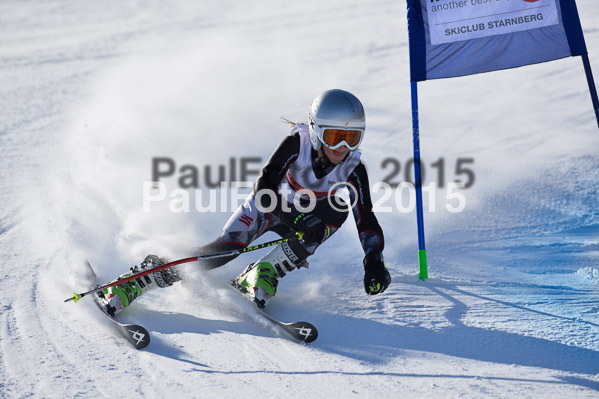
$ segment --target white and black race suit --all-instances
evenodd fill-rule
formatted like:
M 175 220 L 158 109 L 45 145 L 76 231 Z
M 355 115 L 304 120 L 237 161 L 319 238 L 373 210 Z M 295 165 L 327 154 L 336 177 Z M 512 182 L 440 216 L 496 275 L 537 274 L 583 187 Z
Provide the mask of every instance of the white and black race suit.
M 267 231 L 273 231 L 285 238 L 294 232 L 291 226 L 294 217 L 300 213 L 293 204 L 294 197 L 299 190 L 310 190 L 316 200 L 316 207 L 309 213 L 316 214 L 329 228 L 329 233 L 321 242 L 302 242 L 307 256 L 313 253 L 320 244 L 341 227 L 349 213 L 349 206 L 338 196 L 334 195 L 336 190 L 341 189 L 344 184 L 348 185 L 349 196 L 353 206 L 352 210 L 358 231 L 361 244 L 366 255 L 374 250 L 382 251 L 384 246 L 383 232 L 373 212 L 367 172 L 361 161 L 359 151 L 350 152 L 344 160 L 338 164 L 334 164 L 312 148 L 308 127 L 304 124 L 296 124 L 290 135 L 283 140 L 262 169 L 252 192 L 245 201 L 232 215 L 216 240 L 200 248 L 200 254 L 205 254 L 246 247 Z M 207 268 L 218 267 L 232 260 L 235 256 L 205 260 L 202 264 Z M 256 195 L 263 190 L 271 190 L 272 195 L 259 195 L 260 209 L 256 205 Z M 259 210 L 272 209 L 272 199 L 277 198 L 274 208 L 270 213 Z M 308 196 L 298 196 L 303 206 Z M 283 206 L 284 200 L 288 203 L 289 208 Z M 290 213 L 283 210 L 292 208 Z

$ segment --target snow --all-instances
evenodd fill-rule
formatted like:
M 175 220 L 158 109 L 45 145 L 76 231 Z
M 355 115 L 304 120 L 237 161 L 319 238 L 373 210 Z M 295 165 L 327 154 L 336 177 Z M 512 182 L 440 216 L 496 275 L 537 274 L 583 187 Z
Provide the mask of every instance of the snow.
M 309 345 L 295 343 L 254 312 L 223 284 L 263 252 L 245 255 L 209 274 L 184 265 L 185 282 L 145 296 L 122 314 L 122 320 L 141 324 L 152 333 L 152 343 L 138 352 L 116 334 L 89 300 L 63 304 L 72 293 L 87 290 L 83 260 L 90 260 L 102 281 L 110 281 L 152 252 L 175 259 L 192 255 L 194 248 L 216 237 L 232 209 L 211 212 L 171 212 L 169 199 L 152 204 L 151 212 L 143 212 L 142 184 L 151 179 L 152 157 L 170 157 L 180 167 L 191 164 L 199 170 L 200 189 L 206 190 L 206 166 L 212 167 L 212 181 L 220 164 L 230 174 L 229 159 L 258 157 L 264 162 L 288 130 L 278 117 L 305 121 L 310 100 L 323 90 L 337 87 L 352 91 L 365 103 L 369 127 L 362 147 L 372 186 L 390 175 L 389 157 L 399 160 L 403 169 L 390 180 L 400 181 L 412 150 L 406 13 L 404 1 L 290 1 L 128 2 L 7 1 L 0 3 L 0 178 L 3 184 L 0 199 L 0 397 L 240 397 L 405 397 L 590 398 L 599 394 L 599 136 L 580 59 L 572 58 L 502 72 L 420 83 L 421 148 L 428 182 L 438 179 L 437 159 L 445 160 L 445 186 L 425 195 L 425 219 L 430 279 L 418 280 L 415 213 L 401 211 L 388 200 L 393 212 L 378 213 L 386 238 L 385 257 L 394 281 L 384 294 L 368 298 L 362 288 L 361 249 L 351 220 L 311 258 L 311 267 L 282 278 L 278 295 L 269 305 L 271 314 L 288 322 L 303 319 L 319 327 L 319 340 Z M 462 158 L 473 158 L 474 185 L 461 191 L 467 203 L 462 213 L 447 212 L 447 183 L 456 179 L 456 161 Z M 599 7 L 594 0 L 577 0 L 592 66 L 599 68 Z M 162 180 L 170 192 L 179 189 L 179 173 Z M 428 210 L 429 199 L 434 194 L 435 206 Z M 191 197 L 207 195 L 190 189 Z

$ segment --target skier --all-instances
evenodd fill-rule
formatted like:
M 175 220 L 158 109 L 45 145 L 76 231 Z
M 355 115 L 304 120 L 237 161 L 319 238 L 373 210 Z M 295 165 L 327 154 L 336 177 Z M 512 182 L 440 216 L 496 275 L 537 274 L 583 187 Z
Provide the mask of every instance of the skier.
M 252 192 L 230 218 L 215 241 L 198 249 L 202 255 L 246 247 L 267 231 L 272 231 L 283 237 L 292 237 L 246 268 L 231 284 L 248 296 L 262 309 L 276 293 L 279 279 L 296 269 L 309 267 L 307 259 L 325 241 L 337 231 L 347 218 L 350 208 L 334 191 L 339 184 L 348 184 L 352 209 L 365 256 L 363 260 L 365 292 L 370 295 L 382 294 L 392 281 L 383 259 L 384 238 L 382 230 L 373 212 L 366 170 L 360 159 L 358 148 L 364 137 L 365 125 L 365 113 L 361 103 L 352 93 L 336 89 L 323 92 L 313 100 L 309 114 L 309 123 L 292 123 L 292 132 L 279 145 L 261 171 Z M 176 268 L 169 268 L 99 292 L 112 316 L 128 306 L 141 294 L 156 287 L 167 287 L 182 278 Z M 201 260 L 201 266 L 208 270 L 222 266 L 234 259 L 235 255 Z M 164 260 L 149 254 L 139 267 L 131 268 L 132 273 L 162 264 Z

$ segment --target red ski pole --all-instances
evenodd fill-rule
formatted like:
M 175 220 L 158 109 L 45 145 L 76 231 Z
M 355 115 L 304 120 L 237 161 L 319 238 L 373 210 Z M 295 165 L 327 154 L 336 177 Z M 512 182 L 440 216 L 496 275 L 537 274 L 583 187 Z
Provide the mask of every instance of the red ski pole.
M 279 239 L 245 248 L 198 256 L 181 259 L 161 265 L 150 268 L 134 274 L 128 277 L 120 279 L 80 294 L 74 293 L 72 297 L 68 298 L 64 302 L 74 301 L 75 302 L 87 295 L 93 293 L 145 276 L 149 274 L 163 270 L 180 264 L 192 262 L 202 259 L 206 259 L 236 255 L 253 251 L 285 242 L 294 236 L 290 236 L 290 237 Z M 297 236 L 301 239 L 304 233 L 297 233 Z

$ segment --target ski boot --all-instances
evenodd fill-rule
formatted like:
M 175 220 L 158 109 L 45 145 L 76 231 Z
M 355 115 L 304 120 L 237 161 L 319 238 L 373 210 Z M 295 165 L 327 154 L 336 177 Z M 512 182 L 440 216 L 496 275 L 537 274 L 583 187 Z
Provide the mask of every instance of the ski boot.
M 231 280 L 230 284 L 252 300 L 256 304 L 258 308 L 263 309 L 269 300 L 276 295 L 278 283 L 278 278 L 284 277 L 287 272 L 303 267 L 308 268 L 309 264 L 306 258 L 309 254 L 295 239 L 288 242 L 284 242 L 275 247 L 273 250 L 255 263 L 251 264 L 236 278 Z
M 106 311 L 110 316 L 114 316 L 130 305 L 136 299 L 144 293 L 159 287 L 164 288 L 171 286 L 175 282 L 181 280 L 181 276 L 175 267 L 166 269 L 143 276 L 116 286 L 111 287 L 98 292 L 99 299 Z M 148 255 L 140 265 L 130 268 L 130 273 L 123 274 L 117 280 L 131 276 L 133 274 L 141 272 L 146 269 L 158 266 L 166 263 L 155 255 Z

